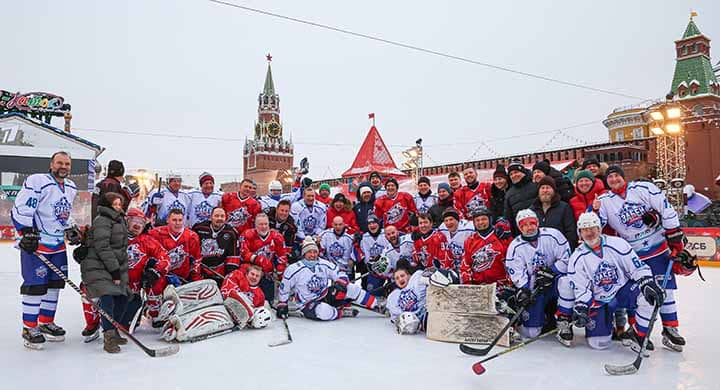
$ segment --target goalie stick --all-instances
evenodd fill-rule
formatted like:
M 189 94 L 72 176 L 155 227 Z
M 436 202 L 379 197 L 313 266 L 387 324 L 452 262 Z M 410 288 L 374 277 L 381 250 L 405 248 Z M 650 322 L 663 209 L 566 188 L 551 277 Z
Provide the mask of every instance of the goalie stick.
M 134 315 L 130 325 L 129 332 L 129 333 L 133 334 L 135 329 L 137 326 L 138 322 L 142 316 L 142 314 L 146 307 L 147 303 L 147 298 L 144 287 L 140 289 L 140 294 L 142 302 L 140 307 Z
M 268 344 L 269 347 L 274 347 L 289 344 L 293 342 L 292 338 L 287 321 L 286 319 L 282 319 L 284 325 L 285 333 L 285 338 Z
M 67 284 L 85 299 L 93 305 L 100 315 L 110 322 L 118 331 L 124 334 L 139 347 L 149 356 L 154 357 L 162 357 L 176 354 L 179 350 L 179 345 L 170 345 L 155 349 L 150 348 L 144 345 L 129 332 L 111 316 L 100 307 L 99 304 L 92 300 L 85 294 L 68 277 L 41 253 L 35 252 L 35 256 L 39 258 L 43 263 L 55 273 Z
M 646 334 L 640 349 L 637 353 L 637 356 L 633 363 L 622 365 L 605 364 L 604 368 L 607 373 L 614 376 L 625 375 L 631 375 L 637 373 L 642 363 L 644 353 L 645 353 L 648 341 L 650 337 L 660 309 L 663 303 L 662 302 L 656 301 L 650 320 Z M 665 273 L 662 286 L 663 290 L 665 289 L 669 278 L 674 260 L 675 259 L 671 258 Z

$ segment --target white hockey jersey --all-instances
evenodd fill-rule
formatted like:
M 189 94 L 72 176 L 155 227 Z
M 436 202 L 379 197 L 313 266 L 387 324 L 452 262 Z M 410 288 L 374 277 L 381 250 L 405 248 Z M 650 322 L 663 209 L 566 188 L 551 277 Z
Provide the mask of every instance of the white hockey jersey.
M 403 236 L 399 237 L 399 243 L 397 247 L 388 242 L 384 251 L 383 254 L 388 260 L 388 268 L 385 273 L 379 275 L 386 279 L 391 279 L 393 271 L 396 267 L 398 261 L 402 259 L 406 260 L 412 264 L 413 260 L 412 253 L 413 255 L 414 244 L 409 234 Z
M 165 221 L 171 209 L 180 209 L 187 218 L 188 213 L 188 209 L 191 203 L 190 196 L 185 192 L 181 190 L 175 193 L 166 188 L 158 190 L 157 189 L 148 194 L 147 200 L 144 204 L 144 212 L 148 217 L 153 203 L 153 199 L 160 198 L 160 203 L 157 207 L 157 219 Z
M 363 257 L 363 261 L 367 264 L 371 258 L 382 255 L 386 248 L 390 245 L 386 237 L 385 238 L 384 230 L 381 230 L 377 236 L 378 237 L 374 237 L 368 232 L 364 233 L 360 242 L 360 249 L 362 252 Z
M 353 245 L 353 237 L 352 237 L 344 231 L 338 236 L 331 227 L 320 234 L 320 252 L 322 257 L 336 263 L 341 271 L 347 273 L 350 271 L 348 261 L 355 261 L 355 257 Z
M 629 182 L 627 188 L 625 199 L 611 191 L 597 197 L 602 202 L 598 214 L 603 225 L 608 225 L 617 232 L 618 236 L 626 240 L 642 260 L 647 259 L 663 253 L 669 249 L 664 234 L 664 230 L 680 227 L 677 213 L 657 186 L 648 182 Z M 661 224 L 654 228 L 649 227 L 643 223 L 642 217 L 649 209 L 653 209 L 659 213 L 661 218 Z
M 564 235 L 556 229 L 547 227 L 540 228 L 536 243 L 527 242 L 520 235 L 512 241 L 508 248 L 505 263 L 507 272 L 515 286 L 519 288 L 525 287 L 533 289 L 535 281 L 535 274 L 538 269 L 544 266 L 550 267 L 556 273 L 566 275 L 570 253 L 570 247 Z
M 189 226 L 191 227 L 200 222 L 210 219 L 213 208 L 214 208 L 220 205 L 222 197 L 222 193 L 213 191 L 212 193 L 206 196 L 201 190 L 193 190 L 188 193 L 190 200 L 187 216 Z
M 277 198 L 279 199 L 275 199 L 269 195 L 265 195 L 260 197 L 259 200 L 261 207 L 262 211 L 267 214 L 270 210 L 272 208 L 276 208 L 278 203 L 283 198 L 279 197 Z
M 48 254 L 60 252 L 65 250 L 64 229 L 73 224 L 71 219 L 72 205 L 77 193 L 77 186 L 70 180 L 65 178 L 63 186 L 59 184 L 51 174 L 34 174 L 27 177 L 16 197 L 14 206 L 11 211 L 11 215 L 14 226 L 18 231 L 24 227 L 35 227 L 39 232 L 40 238 L 38 252 Z
M 443 222 L 438 228 L 438 231 L 445 235 L 449 252 L 452 257 L 455 269 L 459 271 L 464 252 L 464 244 L 467 238 L 469 238 L 474 232 L 474 227 L 472 221 L 460 220 L 457 229 L 453 234 L 449 231 Z
M 303 307 L 310 302 L 319 300 L 325 297 L 330 282 L 340 279 L 348 280 L 347 275 L 340 271 L 337 265 L 330 261 L 323 259 L 319 259 L 316 261 L 302 260 L 289 265 L 285 271 L 279 287 L 279 302 L 287 302 L 292 294 L 299 305 Z
M 601 239 L 600 256 L 584 244 L 579 246 L 570 257 L 568 268 L 568 274 L 573 282 L 576 300 L 590 305 L 592 301 L 607 303 L 611 301 L 619 290 L 631 279 L 636 281 L 645 276 L 653 276 L 649 266 L 641 261 L 628 242 L 621 238 L 603 235 Z
M 313 206 L 308 206 L 302 199 L 292 204 L 290 213 L 297 225 L 298 229 L 296 236 L 297 240 L 301 240 L 308 236 L 320 235 L 326 227 L 326 215 L 327 211 L 326 207 L 322 202 L 314 201 Z
M 426 296 L 428 279 L 422 276 L 423 272 L 421 269 L 413 273 L 408 282 L 405 288 L 393 290 L 388 297 L 386 303 L 386 307 L 390 314 L 393 323 L 397 317 L 404 312 L 413 312 L 418 318 L 422 318 L 426 309 Z
M 427 213 L 432 206 L 438 203 L 438 198 L 436 194 L 431 194 L 424 198 L 418 193 L 413 198 L 417 209 L 419 213 Z

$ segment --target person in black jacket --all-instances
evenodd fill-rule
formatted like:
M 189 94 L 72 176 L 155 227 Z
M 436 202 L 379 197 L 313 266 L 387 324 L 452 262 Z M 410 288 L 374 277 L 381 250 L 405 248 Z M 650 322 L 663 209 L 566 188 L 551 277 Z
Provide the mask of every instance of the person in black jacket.
M 566 202 L 561 200 L 557 190 L 555 181 L 549 175 L 541 178 L 537 184 L 538 188 L 538 196 L 531 207 L 538 217 L 540 227 L 550 227 L 559 230 L 566 238 L 573 251 L 578 244 L 578 239 L 577 228 L 572 207 Z
M 513 160 L 508 167 L 508 173 L 512 183 L 505 194 L 505 202 L 504 209 L 505 219 L 511 223 L 513 235 L 517 236 L 519 233 L 515 219 L 517 212 L 521 210 L 529 208 L 537 196 L 537 189 L 536 184 L 531 181 L 530 172 L 523 166 L 521 162 L 517 160 Z
M 454 199 L 453 195 L 453 191 L 448 183 L 439 183 L 437 192 L 438 196 L 438 200 L 437 204 L 433 205 L 428 211 L 432 218 L 433 226 L 435 228 L 439 227 L 443 221 L 443 213 L 448 207 L 452 207 Z
M 504 216 L 504 203 L 506 191 L 509 187 L 510 179 L 505 169 L 503 164 L 498 164 L 493 174 L 493 186 L 491 187 L 490 210 L 494 222 Z
M 597 159 L 593 158 L 584 159 L 581 168 L 583 170 L 588 170 L 593 173 L 594 176 L 602 181 L 605 189 L 610 189 L 607 183 L 607 179 L 605 173 L 604 175 L 605 170 L 602 165 Z M 604 166 L 607 168 L 607 165 Z
M 139 195 L 139 187 L 137 183 L 132 183 L 126 186 L 121 185 L 124 175 L 124 166 L 121 161 L 111 160 L 108 164 L 107 177 L 98 182 L 95 186 L 92 196 L 91 219 L 94 220 L 98 212 L 98 203 L 107 193 L 112 192 L 122 195 L 123 205 L 123 211 L 127 211 L 130 203 L 131 199 Z
M 375 196 L 373 189 L 367 181 L 360 184 L 356 193 L 357 201 L 353 208 L 359 228 L 363 232 L 368 232 L 367 221 L 368 216 L 373 213 L 374 208 Z
M 569 178 L 565 177 L 561 172 L 551 166 L 548 160 L 543 160 L 535 163 L 532 170 L 532 180 L 537 184 L 542 177 L 549 176 L 554 179 L 556 186 L 556 190 L 562 201 L 569 202 L 575 194 L 573 185 Z

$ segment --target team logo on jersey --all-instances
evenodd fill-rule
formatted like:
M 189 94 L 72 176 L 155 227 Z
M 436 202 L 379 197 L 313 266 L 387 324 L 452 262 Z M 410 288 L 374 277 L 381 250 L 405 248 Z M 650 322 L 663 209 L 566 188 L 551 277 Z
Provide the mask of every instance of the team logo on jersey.
M 536 251 L 533 256 L 531 260 L 531 264 L 533 271 L 533 273 L 540 269 L 541 268 L 547 265 L 547 256 L 541 252 L 540 251 Z
M 72 206 L 65 197 L 61 197 L 57 202 L 53 204 L 53 211 L 56 218 L 59 223 L 64 226 L 67 222 L 69 218 L 72 210 Z
M 426 264 L 426 262 L 430 255 L 427 251 L 427 247 L 426 246 L 422 246 L 422 248 L 417 252 L 413 254 L 416 263 L 419 264 Z
M 310 293 L 315 294 L 320 294 L 327 286 L 327 280 L 316 275 L 314 275 L 307 281 L 307 287 Z
M 486 244 L 478 250 L 473 253 L 471 257 L 473 261 L 472 266 L 472 270 L 475 272 L 481 272 L 488 269 L 493 263 L 495 259 L 500 253 L 493 248 L 491 244 Z
M 179 245 L 179 246 L 168 251 L 168 256 L 170 260 L 170 265 L 169 269 L 172 270 L 179 268 L 183 263 L 185 259 L 188 254 L 184 249 L 184 245 Z
M 380 256 L 385 248 L 383 246 L 376 243 L 373 243 L 373 244 L 369 249 L 368 251 L 371 258 L 373 257 Z
M 37 277 L 41 278 L 45 278 L 46 277 L 48 273 L 48 269 L 45 266 L 41 265 L 35 269 L 35 273 Z
M 258 249 L 255 253 L 257 256 L 263 256 L 269 259 L 271 259 L 271 258 L 274 253 L 274 252 L 272 248 L 271 249 L 272 243 L 265 245 Z
M 391 225 L 399 223 L 405 214 L 406 208 L 399 203 L 395 203 L 389 210 L 385 212 L 386 221 L 386 225 Z
M 182 211 L 184 216 L 186 213 L 186 209 L 185 205 L 180 202 L 180 201 L 176 199 L 169 205 L 168 210 L 171 210 L 176 209 Z
M 643 228 L 644 224 L 641 217 L 645 214 L 646 210 L 645 206 L 639 203 L 625 202 L 617 213 L 618 218 L 622 224 L 628 227 L 639 228 Z
M 194 211 L 197 222 L 201 222 L 206 220 L 210 218 L 213 208 L 213 207 L 208 201 L 204 201 L 194 207 Z
M 462 258 L 464 251 L 464 249 L 462 245 L 456 242 L 452 241 L 447 244 L 453 258 L 457 260 Z
M 332 258 L 334 260 L 342 259 L 344 255 L 345 252 L 345 248 L 340 244 L 337 242 L 332 243 L 327 250 L 327 252 L 328 256 Z
M 224 253 L 224 249 L 221 249 L 216 239 L 202 239 L 201 242 L 201 253 L 203 257 L 208 256 L 222 256 Z
M 595 285 L 602 288 L 605 292 L 609 292 L 618 281 L 618 276 L 617 267 L 613 265 L 606 261 L 602 261 L 595 272 L 593 277 Z
M 128 264 L 128 269 L 132 269 L 138 264 L 145 254 L 139 249 L 139 243 L 134 243 L 127 246 L 127 250 Z
M 469 215 L 472 215 L 473 212 L 477 210 L 481 207 L 485 207 L 486 205 L 486 200 L 479 194 L 475 194 L 466 205 L 466 209 L 467 209 Z
M 412 289 L 407 289 L 400 292 L 398 300 L 398 304 L 400 308 L 404 311 L 413 311 L 417 310 L 418 302 L 418 297 Z
M 240 207 L 229 213 L 228 221 L 233 227 L 237 228 L 246 224 L 250 216 L 248 212 L 245 207 Z
M 318 220 L 312 215 L 308 216 L 302 220 L 303 224 L 304 232 L 307 234 L 312 234 L 315 230 L 316 227 L 318 223 Z

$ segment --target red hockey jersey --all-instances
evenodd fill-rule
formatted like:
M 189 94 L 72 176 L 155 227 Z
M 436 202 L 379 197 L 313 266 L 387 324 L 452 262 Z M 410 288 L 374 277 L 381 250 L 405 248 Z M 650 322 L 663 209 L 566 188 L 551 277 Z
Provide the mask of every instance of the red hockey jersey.
M 261 205 L 257 200 L 251 197 L 241 199 L 238 192 L 224 193 L 221 201 L 222 207 L 225 211 L 227 215 L 227 222 L 241 234 L 245 231 L 253 227 L 255 216 L 261 212 Z
M 162 226 L 150 230 L 149 234 L 158 241 L 167 252 L 169 259 L 169 272 L 178 276 L 188 282 L 202 279 L 199 269 L 201 255 L 199 239 L 197 234 L 191 230 L 186 228 L 177 236 L 173 235 L 168 226 Z
M 394 226 L 402 233 L 407 233 L 411 231 L 410 220 L 410 213 L 419 214 L 413 197 L 409 193 L 403 192 L 399 192 L 393 199 L 387 195 L 383 195 L 375 200 L 374 209 L 375 215 L 382 219 L 384 227 L 390 226 Z
M 274 230 L 270 230 L 265 238 L 261 237 L 256 229 L 250 229 L 243 232 L 243 240 L 241 244 L 241 258 L 244 263 L 253 263 L 259 265 L 266 274 L 271 274 L 274 268 L 280 278 L 282 274 L 287 266 L 287 255 L 289 248 L 285 246 L 285 241 L 283 236 L 278 232 Z
M 492 229 L 486 238 L 476 232 L 466 239 L 464 246 L 464 252 L 463 259 L 460 266 L 461 280 L 463 284 L 489 284 L 495 282 L 506 282 L 508 278 L 505 267 L 504 260 L 506 256 L 507 245 L 495 235 Z
M 128 268 L 129 288 L 136 294 L 140 293 L 142 275 L 149 259 L 153 258 L 157 260 L 154 268 L 164 275 L 169 271 L 170 261 L 167 252 L 156 239 L 152 237 L 147 233 L 143 233 L 135 237 L 129 239 L 127 248 L 128 260 Z
M 435 266 L 433 262 L 437 259 L 443 269 L 452 269 L 453 265 L 452 257 L 449 253 L 447 247 L 447 241 L 446 236 L 438 231 L 434 231 L 426 237 L 422 237 L 414 241 L 413 254 L 413 258 L 416 264 L 422 264 L 425 268 Z
M 342 217 L 345 223 L 346 227 L 346 232 L 351 235 L 359 231 L 359 229 L 356 218 L 355 213 L 351 210 L 346 210 L 344 207 L 341 212 L 336 211 L 333 207 L 329 207 L 327 211 L 327 219 L 326 228 L 332 228 L 332 222 L 334 218 L 338 216 Z
M 467 186 L 462 187 L 454 193 L 454 208 L 459 211 L 462 217 L 468 220 L 472 220 L 472 211 L 482 206 L 490 208 L 491 188 L 492 184 L 488 183 L 478 183 L 477 187 L 474 190 Z
M 239 269 L 230 273 L 224 280 L 221 289 L 221 293 L 224 299 L 230 297 L 240 300 L 238 294 L 244 294 L 251 299 L 254 307 L 263 307 L 265 300 L 264 294 L 259 286 L 250 286 L 244 270 Z

